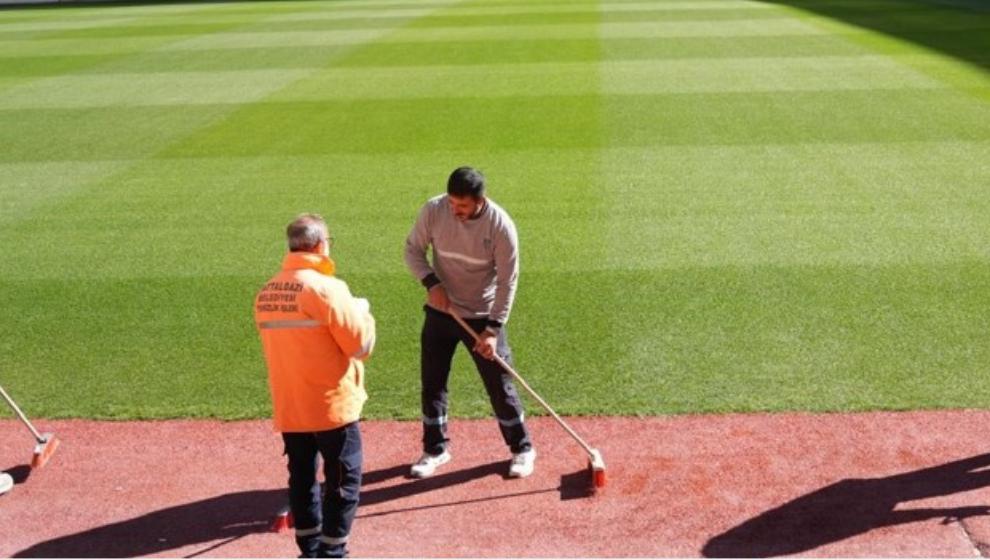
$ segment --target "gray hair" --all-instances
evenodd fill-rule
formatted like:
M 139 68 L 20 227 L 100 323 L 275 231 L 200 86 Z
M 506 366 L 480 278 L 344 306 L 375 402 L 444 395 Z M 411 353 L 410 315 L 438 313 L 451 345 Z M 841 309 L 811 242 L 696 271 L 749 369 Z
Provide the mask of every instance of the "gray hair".
M 329 234 L 327 226 L 322 216 L 314 213 L 299 214 L 292 222 L 287 225 L 286 232 L 290 251 L 308 251 L 313 249 L 322 241 L 326 241 Z

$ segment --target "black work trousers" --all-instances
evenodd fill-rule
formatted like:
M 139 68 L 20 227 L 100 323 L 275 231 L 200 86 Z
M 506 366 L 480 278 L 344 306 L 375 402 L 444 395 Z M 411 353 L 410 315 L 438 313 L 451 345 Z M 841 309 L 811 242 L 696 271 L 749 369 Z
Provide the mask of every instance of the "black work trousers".
M 362 444 L 358 421 L 337 429 L 310 433 L 288 432 L 282 434 L 288 459 L 290 508 L 294 518 L 296 530 L 296 540 L 303 557 L 345 557 L 348 538 L 358 506 L 362 471 Z M 317 478 L 319 456 L 323 457 L 325 487 L 322 494 Z
M 470 352 L 475 343 L 471 335 L 463 330 L 451 316 L 425 305 L 425 319 L 421 335 L 421 396 L 423 420 L 423 447 L 425 452 L 434 455 L 442 454 L 450 441 L 447 435 L 448 383 L 453 355 L 459 342 L 464 344 Z M 498 363 L 471 352 L 472 357 L 483 382 L 499 425 L 503 439 L 513 454 L 529 450 L 532 446 L 524 421 L 523 407 L 511 376 Z M 512 365 L 511 351 L 508 345 L 506 329 L 503 325 L 497 338 L 497 354 Z M 465 321 L 479 334 L 486 326 L 486 319 L 469 319 Z

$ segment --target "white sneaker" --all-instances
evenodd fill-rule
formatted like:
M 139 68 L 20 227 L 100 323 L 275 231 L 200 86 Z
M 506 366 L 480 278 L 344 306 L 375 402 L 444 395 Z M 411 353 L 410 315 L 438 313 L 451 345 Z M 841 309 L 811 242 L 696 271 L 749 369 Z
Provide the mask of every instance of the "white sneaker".
M 13 488 L 14 484 L 13 478 L 8 473 L 2 472 L 4 473 L 0 473 L 0 494 L 4 494 Z
M 535 448 L 531 448 L 530 450 L 513 455 L 510 465 L 508 476 L 511 478 L 521 478 L 529 476 L 533 473 L 535 466 L 536 452 Z
M 425 452 L 416 463 L 411 466 L 410 472 L 410 476 L 414 478 L 424 478 L 432 476 L 435 472 L 437 468 L 451 460 L 451 455 L 447 450 L 439 455 L 432 455 Z

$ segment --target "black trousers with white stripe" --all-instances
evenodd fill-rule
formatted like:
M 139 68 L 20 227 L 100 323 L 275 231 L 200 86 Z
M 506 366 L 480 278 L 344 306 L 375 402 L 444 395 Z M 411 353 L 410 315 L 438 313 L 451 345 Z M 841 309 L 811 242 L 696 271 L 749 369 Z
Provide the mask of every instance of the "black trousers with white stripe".
M 425 452 L 434 455 L 442 453 L 447 447 L 449 440 L 447 435 L 448 383 L 453 356 L 458 343 L 463 343 L 470 350 L 474 345 L 474 340 L 447 314 L 425 306 L 426 315 L 421 335 L 421 394 L 423 421 L 423 447 Z M 503 439 L 513 453 L 528 451 L 532 446 L 524 421 L 523 407 L 510 374 L 504 371 L 495 361 L 486 359 L 475 353 L 471 352 L 496 416 Z M 508 345 L 506 330 L 504 326 L 497 338 L 497 352 L 507 363 L 512 364 L 511 351 Z M 468 319 L 467 323 L 478 333 L 486 327 L 485 319 Z
M 358 506 L 362 474 L 362 443 L 359 422 L 354 422 L 338 429 L 308 433 L 282 433 L 288 458 L 290 507 L 295 521 L 296 540 L 303 557 L 345 557 L 348 538 Z M 317 470 L 322 455 L 325 486 L 322 492 L 317 479 Z

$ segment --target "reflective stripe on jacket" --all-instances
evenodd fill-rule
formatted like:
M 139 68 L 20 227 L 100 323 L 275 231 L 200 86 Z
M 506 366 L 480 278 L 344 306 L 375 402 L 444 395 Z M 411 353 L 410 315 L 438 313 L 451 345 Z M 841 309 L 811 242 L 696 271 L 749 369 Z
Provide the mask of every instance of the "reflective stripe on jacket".
M 345 282 L 334 277 L 334 263 L 328 257 L 314 253 L 292 252 L 285 257 L 282 270 L 265 285 L 255 299 L 255 320 L 259 331 L 268 370 L 275 431 L 284 432 L 307 432 L 334 429 L 358 420 L 367 395 L 364 386 L 364 360 L 371 354 L 375 339 L 375 321 L 365 306 L 351 294 Z

